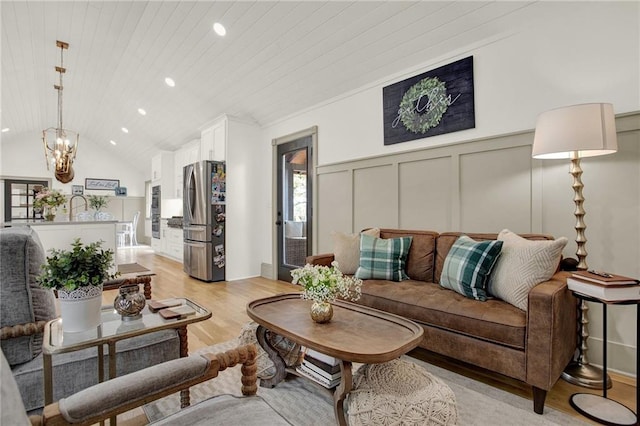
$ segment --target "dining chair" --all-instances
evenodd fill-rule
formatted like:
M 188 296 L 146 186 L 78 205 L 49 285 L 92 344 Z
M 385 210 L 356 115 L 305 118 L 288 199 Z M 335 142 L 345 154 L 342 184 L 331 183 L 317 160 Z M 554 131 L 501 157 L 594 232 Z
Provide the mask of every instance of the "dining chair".
M 119 247 L 123 247 L 127 244 L 127 240 L 130 246 L 137 246 L 137 228 L 140 212 L 141 211 L 137 211 L 134 215 L 132 221 L 119 222 L 118 225 L 119 229 L 117 233 L 117 242 Z

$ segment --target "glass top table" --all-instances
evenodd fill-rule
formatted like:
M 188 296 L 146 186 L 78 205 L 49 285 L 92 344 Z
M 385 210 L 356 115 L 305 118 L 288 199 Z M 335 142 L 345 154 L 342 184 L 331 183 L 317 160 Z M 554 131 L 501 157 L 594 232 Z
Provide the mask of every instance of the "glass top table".
M 165 319 L 158 313 L 151 312 L 147 306 L 143 309 L 141 318 L 133 320 L 123 320 L 112 306 L 106 305 L 102 307 L 101 316 L 102 323 L 96 328 L 81 332 L 64 332 L 61 318 L 50 321 L 45 325 L 43 340 L 43 362 L 45 393 L 45 405 L 53 402 L 52 355 L 80 350 L 91 347 L 98 347 L 98 378 L 101 383 L 104 379 L 104 345 L 109 346 L 109 373 L 108 378 L 114 378 L 116 373 L 116 342 L 133 337 L 166 329 L 177 329 L 180 340 L 180 357 L 188 356 L 187 325 L 193 323 L 209 319 L 212 315 L 210 311 L 190 300 L 185 298 L 178 298 L 183 305 L 187 305 L 194 309 L 196 313 L 176 319 Z M 181 396 L 181 405 L 185 406 L 189 405 L 188 391 Z

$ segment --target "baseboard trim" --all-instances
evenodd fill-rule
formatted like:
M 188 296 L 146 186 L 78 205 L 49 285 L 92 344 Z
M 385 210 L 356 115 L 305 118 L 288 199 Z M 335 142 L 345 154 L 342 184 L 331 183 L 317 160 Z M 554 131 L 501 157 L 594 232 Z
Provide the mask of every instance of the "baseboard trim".
M 272 264 L 265 263 L 261 263 L 261 271 L 260 276 L 264 278 L 271 279 L 273 279 L 273 269 Z

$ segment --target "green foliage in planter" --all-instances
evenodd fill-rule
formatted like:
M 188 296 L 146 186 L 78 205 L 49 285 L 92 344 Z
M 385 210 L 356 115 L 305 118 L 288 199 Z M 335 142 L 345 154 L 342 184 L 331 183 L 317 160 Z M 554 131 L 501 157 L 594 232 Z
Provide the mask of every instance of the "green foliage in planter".
M 46 262 L 42 267 L 42 272 L 37 279 L 42 286 L 59 290 L 71 291 L 83 286 L 100 285 L 106 280 L 116 278 L 120 273 L 110 274 L 109 269 L 114 263 L 114 251 L 101 249 L 102 241 L 91 243 L 84 246 L 78 237 L 71 245 L 72 250 L 62 250 L 54 249 L 50 250 L 51 255 L 47 257 Z
M 88 199 L 90 207 L 96 210 L 97 211 L 99 211 L 108 204 L 108 200 L 106 196 L 102 196 L 90 195 L 89 194 Z

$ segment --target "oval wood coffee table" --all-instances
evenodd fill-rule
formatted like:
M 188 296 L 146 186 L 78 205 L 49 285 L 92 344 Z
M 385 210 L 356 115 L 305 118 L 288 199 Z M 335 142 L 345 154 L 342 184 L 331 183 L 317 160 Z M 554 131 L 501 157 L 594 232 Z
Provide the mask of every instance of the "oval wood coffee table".
M 301 293 L 287 293 L 252 301 L 247 306 L 247 312 L 250 318 L 258 323 L 257 336 L 258 341 L 275 364 L 276 372 L 272 378 L 261 380 L 261 387 L 273 387 L 282 381 L 288 373 L 295 373 L 294 369 L 287 369 L 285 363 L 276 349 L 271 346 L 265 336 L 267 330 L 285 337 L 298 344 L 339 359 L 342 376 L 341 382 L 333 393 L 334 411 L 339 425 L 346 425 L 343 404 L 347 394 L 352 390 L 352 362 L 372 364 L 387 362 L 399 357 L 417 346 L 422 339 L 423 329 L 418 324 L 399 316 L 352 303 L 337 301 L 332 303 L 334 312 L 332 320 L 328 323 L 322 324 L 314 323 L 309 314 L 311 301 L 301 299 Z

